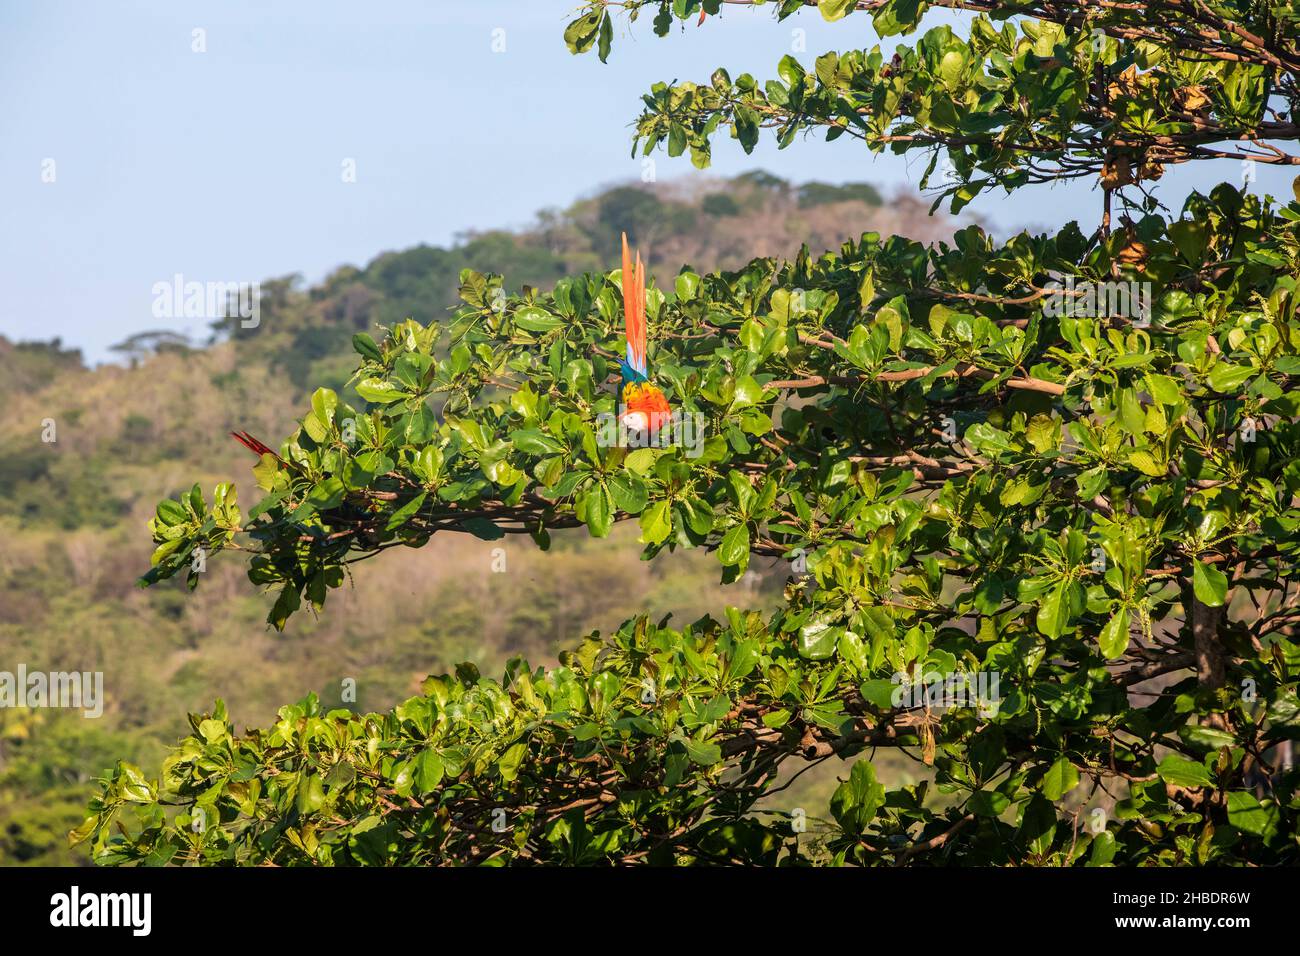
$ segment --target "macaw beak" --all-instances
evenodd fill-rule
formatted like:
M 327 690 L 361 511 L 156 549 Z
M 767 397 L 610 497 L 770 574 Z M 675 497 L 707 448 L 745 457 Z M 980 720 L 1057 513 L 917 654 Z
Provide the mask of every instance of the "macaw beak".
M 638 411 L 633 411 L 625 413 L 621 420 L 625 426 L 632 430 L 640 432 L 648 430 L 649 426 L 649 417 L 646 413 Z

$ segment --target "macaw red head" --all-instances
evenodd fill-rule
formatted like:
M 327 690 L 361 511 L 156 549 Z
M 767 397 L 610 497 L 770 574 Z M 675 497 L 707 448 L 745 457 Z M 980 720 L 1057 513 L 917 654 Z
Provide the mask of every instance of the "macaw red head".
M 656 433 L 666 424 L 671 416 L 671 408 L 665 396 L 654 384 L 647 382 L 629 384 L 623 388 L 624 411 L 621 418 L 623 424 L 628 428 L 638 432 Z

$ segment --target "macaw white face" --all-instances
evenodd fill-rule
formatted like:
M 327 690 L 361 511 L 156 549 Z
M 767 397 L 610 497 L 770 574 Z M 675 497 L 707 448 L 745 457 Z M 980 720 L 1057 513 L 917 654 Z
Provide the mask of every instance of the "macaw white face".
M 629 411 L 623 415 L 621 420 L 625 427 L 638 432 L 648 430 L 649 426 L 649 417 L 645 412 L 637 411 Z

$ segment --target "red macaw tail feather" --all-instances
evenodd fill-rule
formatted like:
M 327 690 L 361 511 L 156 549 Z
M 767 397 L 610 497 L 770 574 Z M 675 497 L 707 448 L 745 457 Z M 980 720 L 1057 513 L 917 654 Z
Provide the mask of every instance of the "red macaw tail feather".
M 625 232 L 622 236 L 622 275 L 628 364 L 643 375 L 647 373 L 646 359 L 647 339 L 645 285 L 645 269 L 638 252 L 634 266 Z
M 240 432 L 230 432 L 231 436 L 242 445 L 254 453 L 259 456 L 266 454 L 272 455 L 278 460 L 282 460 L 273 450 L 247 432 L 244 431 Z
M 697 26 L 703 24 L 707 16 L 707 12 L 702 9 L 699 18 L 697 22 Z

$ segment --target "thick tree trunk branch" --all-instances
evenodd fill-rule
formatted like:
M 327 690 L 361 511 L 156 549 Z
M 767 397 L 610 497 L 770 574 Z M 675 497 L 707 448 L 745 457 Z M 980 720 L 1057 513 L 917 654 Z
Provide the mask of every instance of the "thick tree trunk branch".
M 1199 685 L 1204 689 L 1215 690 L 1223 686 L 1225 678 L 1224 653 L 1218 634 L 1224 607 L 1212 608 L 1193 596 L 1191 604 L 1191 625 L 1198 680 Z M 1224 729 L 1226 722 L 1221 714 L 1213 714 L 1206 718 L 1207 725 Z

